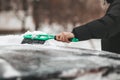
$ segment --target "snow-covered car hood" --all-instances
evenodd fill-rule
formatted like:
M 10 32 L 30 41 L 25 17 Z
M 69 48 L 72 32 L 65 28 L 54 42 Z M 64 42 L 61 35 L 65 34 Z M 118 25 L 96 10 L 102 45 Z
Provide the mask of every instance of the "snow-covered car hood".
M 120 63 L 119 58 L 120 60 L 120 55 L 113 53 L 106 52 L 102 51 L 90 50 L 78 48 L 68 47 L 53 46 L 43 45 L 19 44 L 17 45 L 0 45 L 0 76 L 1 80 L 3 77 L 4 79 L 9 78 L 26 78 L 26 79 L 27 80 L 28 77 L 32 77 L 28 79 L 31 80 L 37 80 L 38 77 L 41 80 L 116 80 L 120 79 L 119 75 L 120 69 Z

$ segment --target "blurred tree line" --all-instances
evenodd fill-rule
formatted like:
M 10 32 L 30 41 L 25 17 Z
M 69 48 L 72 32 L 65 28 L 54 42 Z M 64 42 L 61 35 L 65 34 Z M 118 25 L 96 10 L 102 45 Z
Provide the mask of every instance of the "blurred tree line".
M 0 0 L 0 12 L 5 11 L 3 12 L 14 11 L 16 15 L 22 22 L 22 31 L 25 31 L 25 20 L 28 15 L 31 15 L 33 17 L 33 21 L 35 25 L 35 30 L 37 30 L 40 26 L 42 23 L 47 21 L 50 25 L 55 22 L 63 26 L 63 27 L 67 27 L 65 26 L 70 23 L 74 26 L 77 24 L 83 24 L 97 18 L 102 16 L 103 14 L 103 10 L 100 3 L 101 3 L 100 0 Z M 22 18 L 19 16 L 19 12 L 21 9 L 24 13 L 24 16 Z

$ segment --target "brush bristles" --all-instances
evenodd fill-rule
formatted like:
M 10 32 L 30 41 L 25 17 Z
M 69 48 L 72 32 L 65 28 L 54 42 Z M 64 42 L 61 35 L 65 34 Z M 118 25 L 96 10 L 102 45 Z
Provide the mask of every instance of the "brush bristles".
M 22 39 L 24 40 L 20 43 L 23 44 L 44 44 L 46 42 L 43 40 L 39 40 L 27 39 Z

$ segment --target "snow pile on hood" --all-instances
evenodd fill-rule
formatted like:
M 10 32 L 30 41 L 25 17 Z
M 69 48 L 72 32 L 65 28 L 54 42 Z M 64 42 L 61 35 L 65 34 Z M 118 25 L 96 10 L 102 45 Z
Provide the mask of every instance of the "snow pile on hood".
M 10 45 L 13 44 L 11 45 L 20 44 L 23 39 L 23 36 L 21 35 L 3 35 L 1 36 L 0 37 L 0 45 Z
M 32 32 L 28 31 L 23 34 L 17 35 L 1 35 L 0 38 L 0 45 L 12 45 L 10 44 L 14 45 L 21 44 L 22 40 L 23 40 L 23 36 L 26 34 L 31 34 L 29 33 L 36 34 L 46 34 L 40 31 L 36 31 Z
M 47 40 L 43 45 L 47 45 L 50 46 L 48 45 L 56 47 L 57 46 L 74 47 L 81 48 L 96 50 L 101 50 L 100 40 L 94 40 L 86 41 L 74 42 L 68 43 L 57 41 L 53 39 L 49 39 L 51 40 Z M 32 32 L 28 31 L 23 34 L 17 35 L 1 35 L 0 38 L 0 45 L 16 45 L 21 44 L 22 40 L 23 40 L 23 36 L 27 34 L 31 34 L 31 33 L 36 35 L 37 34 L 48 34 L 40 31 L 36 31 Z
M 12 45 L 10 44 L 14 45 L 21 44 L 22 40 L 23 40 L 23 36 L 27 34 L 31 34 L 32 33 L 33 35 L 40 34 L 46 34 L 46 33 L 39 31 L 35 31 L 33 32 L 27 31 L 26 33 L 19 35 L 1 35 L 0 38 L 0 45 Z M 66 43 L 54 40 L 55 39 L 51 39 L 51 40 L 46 41 L 44 45 L 48 45 L 57 46 L 65 46 L 69 43 Z

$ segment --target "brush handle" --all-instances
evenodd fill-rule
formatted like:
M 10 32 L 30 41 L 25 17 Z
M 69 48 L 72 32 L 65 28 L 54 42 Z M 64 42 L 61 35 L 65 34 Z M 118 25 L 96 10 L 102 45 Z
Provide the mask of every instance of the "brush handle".
M 80 41 L 76 38 L 72 38 L 68 39 L 70 42 L 76 42 Z M 56 41 L 56 36 L 54 38 Z
M 42 34 L 35 35 L 31 34 L 28 34 L 23 36 L 24 38 L 25 39 L 30 39 L 34 40 L 45 41 L 51 39 L 55 39 L 56 41 L 56 36 L 54 35 Z M 70 38 L 69 41 L 72 42 L 77 42 L 80 41 L 76 38 Z

